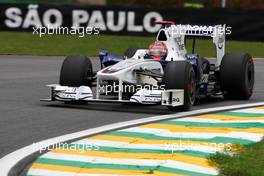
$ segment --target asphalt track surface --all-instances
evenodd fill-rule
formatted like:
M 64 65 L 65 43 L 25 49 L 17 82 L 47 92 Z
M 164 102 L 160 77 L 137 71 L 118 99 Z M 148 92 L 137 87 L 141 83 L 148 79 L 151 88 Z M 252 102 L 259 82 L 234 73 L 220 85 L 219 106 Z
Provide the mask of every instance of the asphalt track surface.
M 17 56 L 0 56 L 0 158 L 9 153 L 20 148 L 42 140 L 62 135 L 87 129 L 113 123 L 158 115 L 167 114 L 171 113 L 165 107 L 157 106 L 148 106 L 128 105 L 114 104 L 96 103 L 84 105 L 67 105 L 60 102 L 45 103 L 38 100 L 42 98 L 47 98 L 48 94 L 48 90 L 44 85 L 52 83 L 58 83 L 60 68 L 64 57 L 51 57 Z M 254 60 L 256 73 L 255 84 L 255 89 L 253 97 L 248 101 L 227 101 L 220 97 L 201 100 L 193 107 L 193 110 L 197 109 L 246 103 L 264 101 L 264 59 L 262 60 Z M 99 67 L 99 63 L 97 58 L 93 58 L 94 67 Z

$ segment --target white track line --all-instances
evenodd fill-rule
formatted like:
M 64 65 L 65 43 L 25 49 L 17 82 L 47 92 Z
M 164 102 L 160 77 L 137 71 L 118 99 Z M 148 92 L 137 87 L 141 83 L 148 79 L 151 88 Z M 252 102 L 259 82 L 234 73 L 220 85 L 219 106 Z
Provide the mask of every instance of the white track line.
M 151 134 L 162 137 L 166 137 L 183 138 L 188 138 L 197 139 L 195 138 L 202 139 L 209 139 L 217 137 L 223 137 L 232 138 L 249 140 L 257 142 L 261 140 L 263 136 L 263 134 L 254 133 L 242 132 L 237 132 L 219 133 L 215 133 L 201 132 L 197 133 L 189 132 L 172 132 L 168 130 L 164 129 L 143 128 L 142 128 L 143 127 L 134 127 L 130 128 L 124 129 L 118 131 L 125 132 L 133 132 L 138 133 Z
M 264 123 L 264 120 L 220 120 L 216 119 L 202 118 L 190 117 L 186 117 L 182 119 L 174 119 L 170 121 L 174 121 L 178 122 L 176 121 L 191 122 L 198 122 L 213 123 Z M 254 116 L 253 118 L 255 118 Z
M 178 118 L 184 116 L 189 116 L 197 114 L 208 113 L 216 111 L 221 111 L 233 109 L 243 108 L 247 108 L 256 106 L 260 106 L 264 105 L 264 102 L 260 102 L 258 103 L 253 103 L 238 105 L 211 108 L 179 113 L 152 117 L 134 120 L 107 125 L 100 127 L 86 130 L 57 137 L 41 141 L 40 142 L 29 145 L 17 150 L 7 155 L 0 159 L 0 164 L 1 168 L 0 173 L 1 176 L 8 176 L 8 174 L 11 170 L 18 162 L 35 153 L 39 151 L 39 146 L 46 147 L 57 144 L 88 136 L 93 135 L 107 131 L 123 128 L 130 126 L 138 125 L 144 123 L 148 123 L 161 120 L 165 120 L 174 118 Z
M 100 148 L 101 146 L 108 147 L 128 148 L 129 149 L 139 149 L 154 150 L 158 150 L 173 151 L 171 150 L 176 151 L 190 150 L 190 149 L 189 147 L 177 145 L 177 143 L 173 144 L 132 144 L 128 142 L 120 142 L 101 140 L 87 139 L 83 139 L 83 140 L 75 142 L 73 143 L 77 146 L 83 144 L 89 146 L 96 146 Z M 204 146 L 202 145 L 194 145 L 192 146 L 191 146 L 191 150 L 196 151 L 198 151 L 208 153 L 214 153 L 218 151 L 222 151 L 222 148 Z
M 71 172 L 53 171 L 51 170 L 41 169 L 30 169 L 29 173 L 28 173 L 29 175 L 44 176 L 71 176 L 74 174 Z M 129 175 L 117 174 L 91 174 L 79 173 L 75 173 L 77 174 L 73 173 L 76 174 L 73 176 L 152 176 L 148 174 L 145 174 Z
M 248 109 L 235 110 L 231 112 L 233 112 L 248 113 L 252 113 L 252 114 L 256 113 L 260 113 L 264 114 L 264 109 L 260 109 L 246 108 Z

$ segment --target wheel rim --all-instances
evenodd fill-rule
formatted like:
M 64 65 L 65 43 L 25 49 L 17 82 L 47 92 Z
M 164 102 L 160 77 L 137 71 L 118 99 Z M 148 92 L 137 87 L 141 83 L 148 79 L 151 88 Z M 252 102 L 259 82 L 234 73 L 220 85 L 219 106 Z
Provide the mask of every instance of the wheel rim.
M 245 84 L 246 88 L 247 94 L 250 95 L 252 94 L 254 85 L 254 67 L 252 59 L 250 59 L 247 64 L 246 69 L 245 81 L 246 85 Z

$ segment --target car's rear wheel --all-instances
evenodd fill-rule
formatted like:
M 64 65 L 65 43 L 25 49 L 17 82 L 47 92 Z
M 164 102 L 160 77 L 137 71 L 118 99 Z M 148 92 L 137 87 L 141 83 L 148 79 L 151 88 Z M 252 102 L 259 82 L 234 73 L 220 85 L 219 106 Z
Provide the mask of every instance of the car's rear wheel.
M 124 58 L 131 58 L 135 55 L 138 50 L 143 49 L 145 50 L 145 48 L 129 48 L 124 52 L 124 56 L 123 54 Z
M 254 65 L 252 57 L 248 54 L 244 53 L 227 53 L 223 58 L 221 63 L 220 70 L 220 76 L 221 88 L 223 92 L 224 97 L 228 99 L 239 99 L 246 100 L 250 98 L 253 93 L 255 72 L 254 71 Z
M 84 56 L 68 56 L 64 61 L 61 68 L 60 77 L 60 85 L 64 86 L 75 87 L 86 86 L 90 86 L 92 85 L 93 73 L 92 64 L 89 58 Z M 65 101 L 65 103 L 69 104 L 85 104 L 85 101 Z
M 131 58 L 134 56 L 138 49 L 139 48 L 128 48 L 124 53 L 124 57 Z
M 190 109 L 194 103 L 195 99 L 196 88 L 195 79 L 195 73 L 193 67 L 186 61 L 179 61 L 175 62 L 169 62 L 166 66 L 164 70 L 164 74 L 163 81 L 166 90 L 171 89 L 184 89 L 184 104 L 181 106 L 171 107 L 173 106 L 168 106 L 169 111 L 170 110 L 175 110 L 186 111 Z

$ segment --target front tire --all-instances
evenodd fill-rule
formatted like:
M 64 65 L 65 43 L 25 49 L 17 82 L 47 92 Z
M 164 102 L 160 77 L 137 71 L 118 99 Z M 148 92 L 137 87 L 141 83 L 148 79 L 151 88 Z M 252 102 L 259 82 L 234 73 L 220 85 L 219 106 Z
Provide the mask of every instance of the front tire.
M 84 56 L 68 56 L 64 61 L 62 67 L 61 66 L 60 79 L 60 85 L 65 86 L 75 87 L 86 86 L 91 86 L 92 84 L 92 76 L 93 78 L 92 72 L 93 74 L 92 64 L 89 58 Z
M 195 83 L 195 73 L 193 68 L 189 62 L 185 61 L 179 61 L 175 62 L 173 61 L 168 63 L 165 67 L 164 72 L 163 82 L 166 90 L 171 89 L 184 89 L 184 105 L 175 107 L 169 106 L 168 107 L 169 111 L 170 110 L 176 111 L 174 110 L 186 111 L 190 109 L 194 103 L 195 99 L 196 86 Z
M 234 99 L 247 100 L 251 97 L 253 93 L 255 73 L 254 70 L 254 65 L 252 57 L 248 54 L 244 53 L 227 53 L 223 58 L 221 63 L 220 70 L 220 79 L 221 87 L 224 97 L 228 99 Z
M 84 56 L 68 56 L 64 61 L 61 68 L 60 77 L 60 85 L 64 86 L 75 87 L 86 86 L 90 86 L 91 88 L 92 83 L 93 73 L 92 64 L 89 58 Z M 86 104 L 86 101 L 85 101 L 80 100 L 76 101 L 72 100 L 74 101 L 66 101 L 63 103 L 70 104 Z

